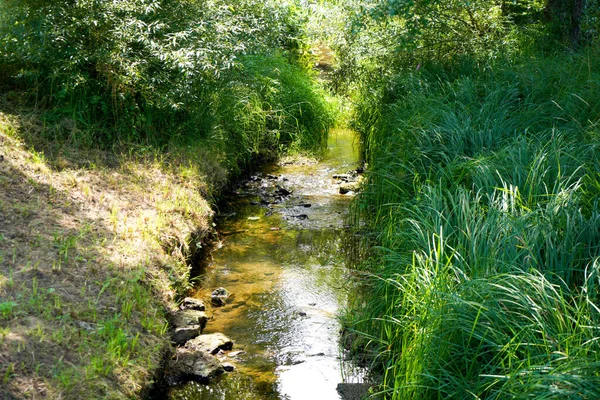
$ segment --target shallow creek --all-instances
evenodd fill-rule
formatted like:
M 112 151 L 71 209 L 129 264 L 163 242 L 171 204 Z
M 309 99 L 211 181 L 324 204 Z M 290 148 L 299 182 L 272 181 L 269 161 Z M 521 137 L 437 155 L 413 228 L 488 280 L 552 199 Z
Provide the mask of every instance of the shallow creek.
M 237 367 L 208 386 L 192 382 L 170 390 L 169 399 L 340 399 L 335 387 L 342 382 L 360 382 L 360 374 L 344 362 L 338 344 L 340 327 L 336 317 L 337 311 L 344 306 L 347 278 L 343 247 L 344 224 L 352 194 L 339 195 L 339 181 L 332 177 L 336 174 L 344 174 L 357 168 L 357 153 L 353 133 L 345 130 L 335 130 L 330 133 L 328 152 L 320 163 L 295 163 L 281 166 L 268 165 L 240 188 L 221 213 L 217 221 L 223 246 L 212 253 L 213 259 L 193 297 L 209 299 L 212 289 L 225 287 L 232 295 L 225 306 L 212 308 L 213 319 L 209 321 L 204 333 L 222 332 L 233 340 L 234 348 L 223 358 Z M 266 196 L 279 196 L 277 201 L 265 201 Z

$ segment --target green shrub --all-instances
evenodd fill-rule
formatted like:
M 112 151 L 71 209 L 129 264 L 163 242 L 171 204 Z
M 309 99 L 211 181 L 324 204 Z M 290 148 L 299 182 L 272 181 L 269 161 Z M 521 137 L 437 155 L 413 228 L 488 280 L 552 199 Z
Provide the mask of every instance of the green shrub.
M 219 0 L 164 0 L 153 2 L 142 0 L 31 1 L 4 1 L 0 6 L 0 68 L 4 89 L 27 91 L 32 105 L 44 109 L 46 128 L 43 133 L 48 141 L 67 140 L 78 146 L 111 148 L 128 142 L 161 148 L 178 144 L 212 148 L 231 173 L 237 173 L 259 154 L 272 154 L 287 145 L 311 151 L 321 148 L 331 117 L 310 74 L 301 64 L 300 19 L 293 5 L 274 1 L 242 0 L 232 4 Z

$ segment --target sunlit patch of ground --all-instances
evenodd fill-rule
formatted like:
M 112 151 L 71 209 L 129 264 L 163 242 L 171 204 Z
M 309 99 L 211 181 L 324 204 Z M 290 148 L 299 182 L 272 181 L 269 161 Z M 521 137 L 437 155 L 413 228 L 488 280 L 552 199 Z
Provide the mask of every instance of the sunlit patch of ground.
M 109 398 L 120 399 L 138 395 L 150 379 L 164 352 L 166 327 L 163 312 L 165 306 L 171 304 L 176 290 L 185 288 L 189 271 L 186 260 L 195 244 L 190 238 L 197 237 L 210 230 L 211 209 L 201 193 L 206 193 L 205 172 L 194 169 L 186 159 L 163 159 L 150 152 L 134 149 L 127 154 L 111 154 L 97 150 L 78 151 L 68 145 L 40 141 L 37 136 L 44 128 L 37 116 L 0 111 L 0 398 Z

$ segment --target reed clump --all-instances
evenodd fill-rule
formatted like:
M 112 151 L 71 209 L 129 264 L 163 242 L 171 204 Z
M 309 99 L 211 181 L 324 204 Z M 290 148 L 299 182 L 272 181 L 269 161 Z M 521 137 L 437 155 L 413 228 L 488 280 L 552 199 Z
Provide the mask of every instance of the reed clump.
M 359 269 L 369 277 L 360 283 L 368 287 L 368 296 L 356 296 L 345 323 L 364 336 L 357 348 L 374 354 L 374 365 L 382 377 L 381 394 L 390 399 L 456 398 L 595 398 L 599 396 L 600 329 L 599 282 L 600 231 L 598 138 L 600 65 L 591 53 L 549 56 L 503 63 L 487 62 L 485 69 L 464 62 L 396 75 L 386 89 L 361 96 L 356 122 L 361 132 L 366 160 L 369 164 L 368 183 L 354 206 L 354 218 L 368 227 L 369 258 Z

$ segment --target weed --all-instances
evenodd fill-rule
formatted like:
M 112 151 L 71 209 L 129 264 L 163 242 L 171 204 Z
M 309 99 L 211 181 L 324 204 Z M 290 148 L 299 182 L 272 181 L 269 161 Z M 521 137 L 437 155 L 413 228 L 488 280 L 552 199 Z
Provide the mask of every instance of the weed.
M 133 301 L 124 301 L 121 305 L 121 314 L 124 319 L 125 317 L 125 320 L 129 320 L 131 316 L 131 314 L 133 307 Z
M 29 333 L 31 337 L 37 338 L 40 343 L 44 342 L 48 335 L 45 330 L 40 324 Z
M 16 309 L 18 305 L 16 302 L 12 301 L 2 301 L 4 302 L 0 302 L 0 315 L 4 320 L 8 320 L 12 318 L 14 315 L 15 309 Z
M 11 379 L 14 375 L 15 369 L 15 363 L 9 363 L 6 368 L 6 371 L 4 372 L 3 381 L 4 384 L 7 384 Z
M 31 150 L 30 153 L 32 161 L 34 164 L 38 164 L 45 165 L 46 163 L 46 158 L 43 152 L 36 152 L 35 150 Z
M 117 230 L 119 222 L 119 211 L 118 207 L 114 206 L 110 208 L 110 214 L 109 219 L 114 234 L 117 235 Z
M 58 259 L 60 260 L 53 260 L 52 263 L 52 272 L 56 273 L 60 273 L 62 270 L 62 260 Z

